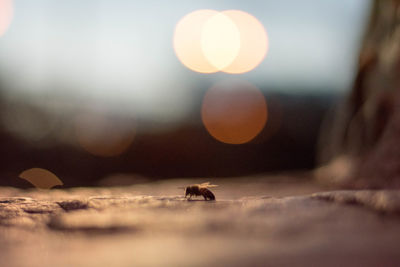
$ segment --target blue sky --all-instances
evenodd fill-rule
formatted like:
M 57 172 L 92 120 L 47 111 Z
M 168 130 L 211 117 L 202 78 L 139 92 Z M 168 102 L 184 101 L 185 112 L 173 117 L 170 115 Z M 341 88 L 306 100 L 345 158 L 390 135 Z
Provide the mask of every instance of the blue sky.
M 324 92 L 328 90 L 347 91 L 353 79 L 359 44 L 369 7 L 369 0 L 328 0 L 232 1 L 182 1 L 74 0 L 15 0 L 15 15 L 9 30 L 0 40 L 0 78 L 7 86 L 7 94 L 15 94 L 38 99 L 45 94 L 79 100 L 100 101 L 122 107 L 153 116 L 163 116 L 178 117 L 187 112 L 196 99 L 199 84 L 209 84 L 223 79 L 238 78 L 247 80 L 262 88 L 296 93 L 300 90 Z M 222 73 L 206 75 L 195 73 L 185 68 L 175 56 L 172 45 L 174 27 L 181 17 L 197 9 L 239 9 L 247 12 L 259 19 L 268 32 L 270 49 L 266 59 L 253 71 L 239 76 Z

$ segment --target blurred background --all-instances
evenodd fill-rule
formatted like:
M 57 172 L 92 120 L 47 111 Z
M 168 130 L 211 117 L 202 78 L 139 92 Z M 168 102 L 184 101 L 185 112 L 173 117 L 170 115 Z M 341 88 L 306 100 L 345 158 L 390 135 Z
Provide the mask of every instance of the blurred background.
M 351 87 L 356 69 L 359 49 L 370 8 L 370 1 L 362 0 L 321 1 L 317 0 L 247 1 L 195 1 L 61 0 L 0 0 L 0 151 L 1 155 L 0 186 L 33 187 L 28 181 L 18 178 L 23 172 L 32 168 L 47 170 L 59 178 L 66 187 L 93 185 L 120 185 L 174 177 L 199 177 L 203 178 L 241 176 L 270 172 L 311 169 L 316 163 L 316 147 L 322 122 L 328 113 L 338 104 Z M 253 57 L 258 61 L 244 71 L 228 70 L 239 56 L 239 50 L 244 61 Z M 199 72 L 198 66 L 185 56 L 195 54 L 211 67 Z M 239 10 L 250 19 L 243 23 L 227 13 L 217 13 L 226 10 Z M 191 14 L 208 9 L 207 16 L 191 20 Z M 219 61 L 219 55 L 226 56 Z

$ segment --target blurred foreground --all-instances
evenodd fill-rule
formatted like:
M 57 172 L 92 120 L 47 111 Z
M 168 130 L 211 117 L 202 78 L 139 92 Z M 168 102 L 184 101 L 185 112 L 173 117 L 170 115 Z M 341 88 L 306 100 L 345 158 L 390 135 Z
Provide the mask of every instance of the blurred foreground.
M 45 191 L 0 188 L 0 249 L 0 265 L 5 266 L 177 266 L 244 266 L 399 266 L 400 257 L 398 253 L 400 196 L 398 191 L 336 191 L 324 193 L 314 193 L 325 189 L 312 183 L 303 174 L 269 177 L 252 177 L 252 183 L 248 183 L 249 177 L 232 179 L 212 180 L 221 186 L 213 189 L 218 201 L 186 201 L 177 187 L 195 182 L 204 182 L 198 180 L 180 179 L 120 188 L 81 188 Z

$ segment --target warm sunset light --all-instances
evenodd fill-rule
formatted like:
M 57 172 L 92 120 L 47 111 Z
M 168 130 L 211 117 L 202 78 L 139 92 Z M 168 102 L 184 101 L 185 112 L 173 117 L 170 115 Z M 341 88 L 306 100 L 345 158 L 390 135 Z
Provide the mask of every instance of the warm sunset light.
M 262 24 L 253 16 L 245 12 L 237 10 L 226 10 L 228 11 L 221 12 L 234 21 L 240 33 L 240 49 L 237 54 L 234 61 L 228 66 L 224 67 L 222 71 L 225 72 L 235 74 L 244 73 L 250 71 L 259 65 L 266 56 L 268 48 L 268 41 L 267 34 Z
M 45 169 L 39 168 L 32 168 L 22 172 L 19 176 L 21 178 L 26 180 L 32 184 L 36 187 L 42 189 L 49 189 L 55 186 L 59 185 L 63 185 L 63 183 L 56 175 L 49 171 Z
M 0 0 L 0 37 L 6 32 L 11 22 L 13 15 L 13 1 L 11 0 Z
M 109 115 L 92 112 L 81 114 L 75 121 L 75 129 L 76 137 L 80 145 L 88 152 L 96 156 L 109 157 L 120 155 L 128 149 L 133 141 L 135 133 L 134 127 L 125 125 L 121 122 L 110 117 Z
M 267 107 L 265 99 L 260 90 L 250 83 L 242 81 L 231 81 L 216 84 L 208 90 L 203 99 L 201 114 L 203 123 L 208 132 L 216 139 L 222 142 L 232 144 L 242 144 L 250 141 L 258 135 L 265 126 L 267 119 Z
M 230 10 L 219 12 L 212 10 L 199 10 L 189 14 L 181 19 L 175 28 L 174 43 L 174 47 L 177 57 L 185 66 L 194 71 L 204 73 L 211 73 L 219 71 L 235 74 L 248 72 L 258 66 L 264 58 L 268 49 L 268 40 L 266 32 L 262 24 L 253 16 L 245 12 L 237 10 Z
M 219 70 L 209 62 L 202 52 L 201 41 L 203 31 L 203 27 L 206 22 L 215 15 L 219 13 L 214 10 L 199 10 L 189 14 L 182 18 L 178 24 L 176 25 L 173 43 L 176 54 L 181 63 L 191 70 L 202 73 L 211 73 L 216 72 Z
M 222 70 L 231 64 L 235 59 L 239 52 L 240 46 L 240 33 L 234 22 L 227 16 L 222 13 L 218 13 L 207 20 L 203 26 L 201 42 L 202 51 L 209 62 L 219 70 Z

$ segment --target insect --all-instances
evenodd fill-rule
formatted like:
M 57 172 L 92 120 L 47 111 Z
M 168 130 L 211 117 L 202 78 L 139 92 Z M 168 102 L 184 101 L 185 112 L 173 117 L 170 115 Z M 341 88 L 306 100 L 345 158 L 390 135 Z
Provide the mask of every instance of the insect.
M 185 195 L 185 199 L 189 194 L 189 198 L 190 200 L 192 196 L 203 196 L 205 200 L 215 200 L 215 195 L 207 188 L 216 187 L 219 185 L 213 185 L 208 182 L 205 182 L 207 183 L 188 185 L 190 186 L 185 187 Z M 182 187 L 180 188 L 184 188 L 184 187 Z

